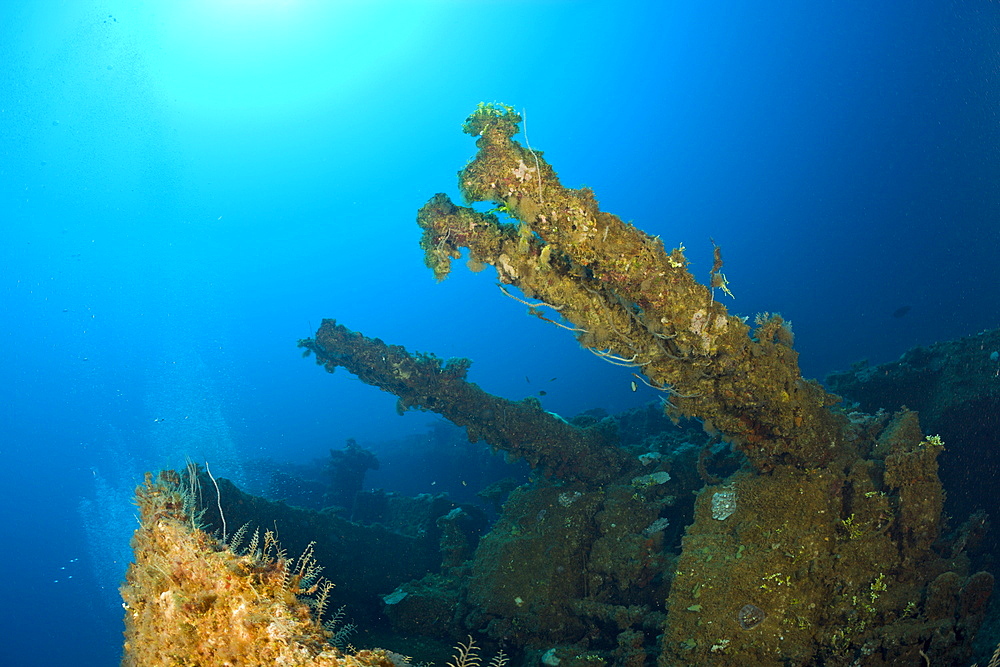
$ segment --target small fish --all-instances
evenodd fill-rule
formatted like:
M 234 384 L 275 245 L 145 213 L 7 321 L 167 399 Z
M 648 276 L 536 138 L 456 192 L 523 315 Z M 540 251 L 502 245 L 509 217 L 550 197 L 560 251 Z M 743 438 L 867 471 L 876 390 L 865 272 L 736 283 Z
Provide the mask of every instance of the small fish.
M 634 381 L 630 381 L 631 391 L 636 392 L 637 390 L 637 383 Z
M 905 305 L 895 310 L 892 314 L 892 318 L 901 318 L 908 314 L 911 310 L 911 306 Z

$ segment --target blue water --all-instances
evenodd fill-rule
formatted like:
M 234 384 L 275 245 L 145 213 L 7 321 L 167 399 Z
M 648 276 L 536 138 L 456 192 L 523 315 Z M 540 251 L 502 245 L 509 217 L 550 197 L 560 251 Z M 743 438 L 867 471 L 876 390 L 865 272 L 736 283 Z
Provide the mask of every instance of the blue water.
M 413 350 L 475 359 L 470 378 L 488 390 L 515 399 L 546 389 L 545 408 L 568 416 L 597 405 L 614 412 L 653 399 L 653 392 L 630 388 L 631 374 L 581 351 L 569 334 L 535 318 L 496 289 L 491 272 L 471 274 L 461 266 L 441 285 L 422 264 L 415 210 L 437 191 L 457 196 L 455 174 L 475 152 L 459 124 L 478 102 L 498 100 L 525 109 L 531 146 L 544 152 L 567 186 L 591 185 L 604 207 L 672 245 L 685 243 L 696 274 L 708 278 L 713 237 L 723 250 L 736 313 L 778 311 L 792 321 L 805 375 L 820 376 L 861 359 L 889 361 L 910 347 L 997 327 L 1000 310 L 999 4 L 969 1 L 795 3 L 693 2 L 323 2 L 304 0 L 93 1 L 7 0 L 0 7 L 0 452 L 6 573 L 3 584 L 4 665 L 112 665 L 118 661 L 122 610 L 115 591 L 129 556 L 127 541 L 134 524 L 131 491 L 144 470 L 208 460 L 216 474 L 240 480 L 246 461 L 263 456 L 292 461 L 319 458 L 351 436 L 366 445 L 421 432 L 436 418 L 419 412 L 396 417 L 393 398 L 341 372 L 330 377 L 300 355 L 294 342 L 313 333 L 323 316 Z

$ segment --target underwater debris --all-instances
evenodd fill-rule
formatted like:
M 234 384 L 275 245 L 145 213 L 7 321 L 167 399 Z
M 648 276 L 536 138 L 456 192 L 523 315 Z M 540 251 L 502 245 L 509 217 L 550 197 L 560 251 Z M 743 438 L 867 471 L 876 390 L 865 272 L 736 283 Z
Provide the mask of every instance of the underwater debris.
M 635 477 L 631 480 L 631 484 L 637 488 L 642 489 L 663 484 L 669 481 L 671 478 L 670 474 L 665 471 L 658 471 L 656 472 Z
M 737 507 L 736 493 L 734 489 L 726 488 L 713 494 L 711 503 L 712 511 L 712 518 L 721 521 L 727 519 L 736 511 Z
M 749 630 L 757 626 L 766 618 L 766 614 L 761 608 L 751 604 L 746 604 L 740 610 L 737 616 L 737 619 L 742 629 Z

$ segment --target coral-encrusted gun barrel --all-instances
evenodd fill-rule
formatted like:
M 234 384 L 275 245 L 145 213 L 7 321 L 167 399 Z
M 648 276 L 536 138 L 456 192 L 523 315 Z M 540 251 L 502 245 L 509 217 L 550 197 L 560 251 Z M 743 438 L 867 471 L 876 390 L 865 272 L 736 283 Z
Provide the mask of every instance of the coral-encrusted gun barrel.
M 430 354 L 410 354 L 402 346 L 389 345 L 376 338 L 369 338 L 338 324 L 335 320 L 325 319 L 313 339 L 300 340 L 298 344 L 314 353 L 318 362 L 331 372 L 340 365 L 362 380 L 397 396 L 399 413 L 414 408 L 435 412 L 466 428 L 470 441 L 482 439 L 492 446 L 528 461 L 531 466 L 560 479 L 597 484 L 611 479 L 634 467 L 635 463 L 618 447 L 615 432 L 599 426 L 588 428 L 577 427 L 542 409 L 536 399 L 510 401 L 485 392 L 478 385 L 464 380 L 471 361 L 464 359 L 442 360 Z
M 516 285 L 529 299 L 530 312 L 571 329 L 581 344 L 608 362 L 631 368 L 662 392 L 671 413 L 702 419 L 708 431 L 718 430 L 740 447 L 760 470 L 782 462 L 818 466 L 835 457 L 841 430 L 827 407 L 838 400 L 814 382 L 802 380 L 789 329 L 779 316 L 759 316 L 753 333 L 742 318 L 731 315 L 715 297 L 729 292 L 718 248 L 708 287 L 697 282 L 688 270 L 682 246 L 667 253 L 662 243 L 601 209 L 590 189 L 566 189 L 541 154 L 514 141 L 521 118 L 509 105 L 483 104 L 465 122 L 464 131 L 478 137 L 479 154 L 459 175 L 461 192 L 469 202 L 489 201 L 518 223 L 502 224 L 494 214 L 454 205 L 444 194 L 435 195 L 418 213 L 426 262 L 440 280 L 448 274 L 451 260 L 461 256 L 461 248 L 468 248 L 472 264 L 493 264 L 502 283 Z

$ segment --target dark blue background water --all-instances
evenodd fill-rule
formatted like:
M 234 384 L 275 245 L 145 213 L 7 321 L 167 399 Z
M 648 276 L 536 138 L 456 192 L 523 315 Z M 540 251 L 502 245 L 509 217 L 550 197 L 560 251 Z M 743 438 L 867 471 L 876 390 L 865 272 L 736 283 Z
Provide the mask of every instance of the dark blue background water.
M 544 152 L 568 186 L 593 186 L 604 208 L 689 251 L 695 273 L 708 278 L 712 237 L 722 246 L 738 314 L 778 310 L 793 322 L 805 374 L 817 377 L 866 357 L 875 362 L 893 359 L 909 347 L 997 327 L 1000 302 L 998 16 L 997 2 L 534 2 L 88 1 L 6 1 L 0 5 L 0 397 L 0 489 L 7 568 L 3 578 L 4 665 L 110 665 L 118 660 L 122 612 L 115 590 L 128 558 L 132 489 L 144 470 L 208 460 L 216 474 L 239 479 L 246 461 L 265 455 L 286 461 L 319 458 L 351 436 L 366 445 L 425 430 L 433 415 L 395 416 L 393 399 L 341 372 L 331 377 L 300 356 L 294 341 L 311 334 L 324 316 L 410 349 L 475 359 L 470 377 L 488 390 L 515 399 L 546 389 L 545 408 L 568 415 L 596 406 L 615 411 L 655 398 L 652 391 L 630 391 L 631 375 L 582 351 L 567 333 L 532 317 L 495 288 L 492 271 L 474 276 L 462 267 L 440 285 L 423 266 L 415 210 L 438 190 L 456 195 L 455 173 L 475 151 L 459 124 L 479 101 L 498 100 L 526 109 L 531 146 Z

